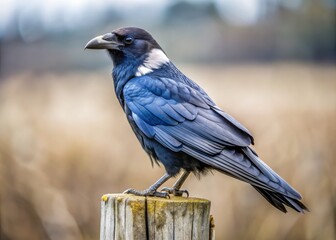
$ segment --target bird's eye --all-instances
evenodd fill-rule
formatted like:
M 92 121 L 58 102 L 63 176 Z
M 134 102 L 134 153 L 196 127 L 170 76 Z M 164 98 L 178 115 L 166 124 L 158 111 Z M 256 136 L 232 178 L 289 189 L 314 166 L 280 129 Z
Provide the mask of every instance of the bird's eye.
M 131 37 L 126 37 L 123 42 L 128 45 L 133 44 L 131 43 L 135 40 Z

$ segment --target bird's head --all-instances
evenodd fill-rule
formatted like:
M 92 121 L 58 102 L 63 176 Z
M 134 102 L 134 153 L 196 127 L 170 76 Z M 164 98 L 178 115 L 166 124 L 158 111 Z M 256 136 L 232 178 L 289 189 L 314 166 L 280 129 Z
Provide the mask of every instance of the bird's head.
M 85 47 L 85 49 L 103 49 L 108 50 L 115 66 L 126 64 L 129 65 L 133 65 L 137 70 L 135 75 L 139 76 L 150 72 L 169 62 L 169 60 L 159 45 L 149 33 L 142 29 L 133 27 L 128 27 L 126 28 L 120 28 L 108 33 L 94 38 L 89 41 Z

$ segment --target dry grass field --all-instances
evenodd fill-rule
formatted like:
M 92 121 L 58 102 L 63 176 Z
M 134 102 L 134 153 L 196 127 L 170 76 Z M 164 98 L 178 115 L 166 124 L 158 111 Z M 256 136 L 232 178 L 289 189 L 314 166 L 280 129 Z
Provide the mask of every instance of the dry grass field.
M 99 239 L 100 198 L 103 193 L 120 192 L 130 187 L 142 189 L 147 187 L 163 174 L 164 168 L 153 167 L 135 138 L 115 97 L 109 70 L 99 72 L 83 72 L 52 74 L 27 72 L 7 77 L 0 84 L 0 239 Z M 199 181 L 194 175 L 189 178 L 185 186 L 192 196 L 206 198 L 212 201 L 212 213 L 215 218 L 217 239 L 335 239 L 336 215 L 336 66 L 321 66 L 292 63 L 277 64 L 228 66 L 180 65 L 181 69 L 204 88 L 219 106 L 239 120 L 253 133 L 256 143 L 254 147 L 262 159 L 282 176 L 304 196 L 303 201 L 312 211 L 303 215 L 290 210 L 285 215 L 271 206 L 252 188 L 246 184 L 218 173 L 210 174 Z

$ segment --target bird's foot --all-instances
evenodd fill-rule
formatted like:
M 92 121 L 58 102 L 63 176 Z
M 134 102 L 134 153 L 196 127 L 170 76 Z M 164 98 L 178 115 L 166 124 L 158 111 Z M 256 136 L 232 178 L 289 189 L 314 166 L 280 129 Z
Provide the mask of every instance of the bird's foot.
M 175 196 L 183 196 L 183 194 L 186 194 L 187 197 L 189 197 L 189 192 L 187 190 L 183 189 L 179 189 L 172 187 L 174 188 L 171 188 L 165 187 L 161 189 L 161 192 L 165 192 L 165 193 L 174 195 Z
M 167 192 L 159 192 L 154 189 L 148 188 L 150 189 L 142 190 L 144 191 L 140 191 L 133 189 L 128 189 L 122 193 L 126 194 L 131 194 L 139 196 L 150 196 L 164 198 L 169 198 L 169 193 Z

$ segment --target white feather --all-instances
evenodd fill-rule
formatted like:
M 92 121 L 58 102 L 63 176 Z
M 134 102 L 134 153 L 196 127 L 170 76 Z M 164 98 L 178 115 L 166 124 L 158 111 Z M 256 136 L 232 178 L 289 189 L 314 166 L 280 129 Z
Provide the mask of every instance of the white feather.
M 158 49 L 152 49 L 149 53 L 143 64 L 139 66 L 135 75 L 138 76 L 142 76 L 151 72 L 156 69 L 158 69 L 163 65 L 168 63 L 169 61 L 168 57 L 166 56 L 162 50 Z

